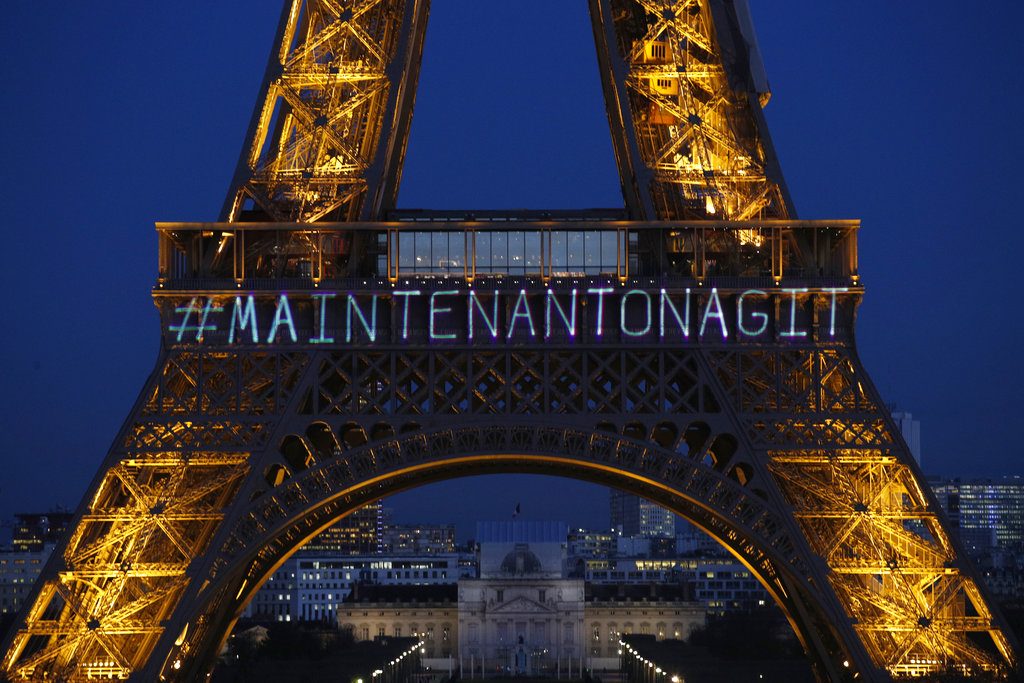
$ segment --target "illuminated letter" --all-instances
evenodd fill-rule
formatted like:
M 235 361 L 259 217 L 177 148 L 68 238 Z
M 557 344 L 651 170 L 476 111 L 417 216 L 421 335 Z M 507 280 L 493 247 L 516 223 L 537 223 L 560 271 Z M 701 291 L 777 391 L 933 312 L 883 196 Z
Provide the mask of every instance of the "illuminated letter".
M 499 294 L 498 290 L 494 290 L 492 318 L 488 319 L 486 312 L 483 307 L 474 290 L 470 290 L 469 295 L 468 328 L 468 339 L 474 339 L 474 320 L 473 311 L 475 306 L 483 319 L 485 324 L 490 331 L 492 338 L 498 338 L 498 316 Z
M 795 327 L 796 319 L 797 294 L 809 292 L 807 288 L 793 289 L 788 289 L 784 288 L 782 291 L 791 295 L 790 302 L 790 326 L 788 331 L 784 331 L 780 333 L 780 337 L 807 337 L 807 331 L 796 331 Z
M 825 288 L 823 291 L 831 293 L 830 328 L 830 336 L 834 337 L 835 335 L 836 312 L 837 304 L 837 293 L 845 293 L 850 290 L 847 288 Z
M 650 331 L 652 319 L 651 312 L 651 301 L 650 296 L 646 291 L 633 289 L 623 295 L 620 304 L 620 328 L 622 333 L 628 336 L 635 337 L 640 337 L 645 335 Z M 644 297 L 646 301 L 646 322 L 644 328 L 639 331 L 634 331 L 627 329 L 626 320 L 626 311 L 628 298 L 634 295 L 640 295 Z
M 686 289 L 685 312 L 682 318 L 677 309 L 669 297 L 665 289 L 661 289 L 660 310 L 660 335 L 663 339 L 665 335 L 665 313 L 666 305 L 671 311 L 681 329 L 683 336 L 688 339 L 690 333 L 689 329 L 690 311 L 691 291 L 689 287 Z
M 404 298 L 402 320 L 402 339 L 404 340 L 408 338 L 408 329 L 409 303 L 410 297 L 422 295 L 421 294 L 420 290 L 414 290 L 410 291 L 395 291 L 392 296 Z
M 206 331 L 216 331 L 217 326 L 208 324 L 208 320 L 210 313 L 219 313 L 223 312 L 223 307 L 214 305 L 214 298 L 208 298 L 202 312 L 201 318 L 196 337 L 197 342 L 202 342 Z
M 588 294 L 596 294 L 598 298 L 597 320 L 596 324 L 597 328 L 596 332 L 596 336 L 602 336 L 603 332 L 603 300 L 605 295 L 614 291 L 614 288 L 592 288 L 588 290 Z
M 176 342 L 181 342 L 185 331 L 193 328 L 188 326 L 189 321 L 193 312 L 198 310 L 198 298 L 194 296 L 186 307 L 175 307 L 175 313 L 180 314 L 184 314 L 184 318 L 180 326 L 176 326 L 170 325 L 168 329 L 173 332 L 177 332 Z
M 439 334 L 435 334 L 435 316 L 439 313 L 444 313 L 452 311 L 451 307 L 442 308 L 436 307 L 436 298 L 440 296 L 447 296 L 460 294 L 458 290 L 435 291 L 431 296 L 430 301 L 429 332 L 430 339 L 453 339 L 456 337 L 455 333 Z
M 254 300 L 254 296 L 250 294 L 246 297 L 246 301 L 243 308 L 242 298 L 236 295 L 229 331 L 229 343 L 235 343 L 235 337 L 236 323 L 239 331 L 243 331 L 251 324 L 251 337 L 252 343 L 258 343 L 259 339 Z
M 530 311 L 525 290 L 521 290 L 512 314 L 509 325 L 509 331 L 507 337 L 509 339 L 513 336 L 517 319 L 521 317 L 525 318 L 529 324 L 531 336 L 536 336 L 535 330 Z
M 218 313 L 223 312 L 223 307 L 215 306 L 212 298 L 208 299 L 201 309 L 198 305 L 198 298 L 194 296 L 186 307 L 176 307 L 174 312 L 185 315 L 180 326 L 169 326 L 169 331 L 177 332 L 177 341 L 181 342 L 186 331 L 196 331 L 195 341 L 202 343 L 205 331 L 215 331 L 217 326 L 208 324 L 209 313 Z M 194 312 L 199 312 L 201 317 L 198 325 L 188 325 L 191 317 Z
M 723 338 L 727 338 L 728 334 L 725 317 L 720 299 L 716 288 L 712 288 L 710 296 L 702 319 L 700 331 L 700 336 L 703 337 L 708 319 L 713 317 L 719 320 Z M 712 305 L 714 304 L 715 311 L 712 313 Z
M 348 294 L 346 310 L 346 342 L 351 342 L 353 335 L 352 324 L 353 310 L 361 323 L 368 336 L 371 343 L 375 342 L 376 336 L 377 302 L 377 295 L 373 295 L 372 300 L 371 318 L 369 323 L 358 305 L 354 294 Z
M 311 344 L 321 344 L 325 343 L 330 344 L 335 342 L 334 337 L 325 337 L 326 319 L 326 303 L 328 299 L 334 299 L 337 295 L 333 293 L 314 293 L 311 297 L 315 300 L 319 299 L 320 303 L 319 310 L 319 333 L 318 337 L 309 339 Z
M 548 288 L 545 306 L 545 328 L 546 326 L 545 338 L 550 338 L 552 333 L 551 318 L 552 304 L 553 304 L 568 330 L 570 336 L 575 337 L 576 333 L 576 318 L 577 296 L 577 289 L 572 289 L 571 306 L 571 314 L 567 316 L 562 306 L 558 301 L 553 291 Z
M 748 330 L 744 324 L 743 308 L 744 300 L 748 295 L 763 296 L 767 296 L 766 292 L 759 290 L 747 290 L 738 297 L 737 304 L 737 324 L 740 333 L 746 336 L 753 337 L 759 336 L 767 329 L 769 318 L 767 314 L 762 312 L 755 312 L 751 314 L 751 319 L 760 320 L 761 324 L 759 328 L 755 330 Z
M 297 342 L 297 336 L 294 324 L 287 294 L 281 294 L 279 298 L 270 330 L 267 340 L 268 343 L 275 343 L 278 329 L 283 325 L 287 325 L 292 343 Z

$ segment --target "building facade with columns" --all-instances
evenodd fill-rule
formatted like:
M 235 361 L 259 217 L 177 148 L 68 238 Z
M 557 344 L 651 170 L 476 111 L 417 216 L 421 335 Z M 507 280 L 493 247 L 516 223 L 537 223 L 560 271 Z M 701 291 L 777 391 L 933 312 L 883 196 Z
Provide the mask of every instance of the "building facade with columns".
M 456 584 L 423 586 L 362 584 L 357 586 L 337 610 L 339 629 L 350 632 L 356 641 L 366 641 L 380 638 L 403 637 L 419 637 L 422 641 L 422 655 L 426 660 L 456 659 L 458 654 L 459 632 L 459 616 Z
M 472 670 L 505 672 L 514 675 L 532 675 L 578 669 L 583 655 L 584 607 L 584 584 L 582 579 L 564 578 L 568 530 L 564 523 L 514 521 L 481 523 L 477 527 L 480 574 L 478 578 L 459 581 L 460 659 L 462 666 Z
M 682 583 L 588 584 L 581 578 L 566 578 L 566 525 L 526 522 L 478 525 L 480 575 L 476 578 L 461 578 L 457 586 L 358 586 L 338 609 L 339 627 L 350 630 L 356 640 L 413 635 L 424 639 L 425 659 L 434 669 L 459 668 L 465 677 L 487 675 L 579 675 L 580 670 L 617 670 L 619 634 L 649 634 L 658 639 L 687 639 L 694 628 L 705 625 L 706 607 L 693 601 L 690 588 Z

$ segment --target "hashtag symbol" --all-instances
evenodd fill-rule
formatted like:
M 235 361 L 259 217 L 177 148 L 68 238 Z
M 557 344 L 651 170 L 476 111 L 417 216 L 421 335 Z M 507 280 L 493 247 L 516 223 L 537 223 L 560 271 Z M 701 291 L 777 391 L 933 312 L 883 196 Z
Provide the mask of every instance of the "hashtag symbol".
M 193 297 L 187 306 L 180 306 L 175 308 L 175 313 L 184 316 L 180 325 L 171 325 L 168 329 L 172 332 L 177 332 L 177 342 L 181 342 L 186 332 L 195 332 L 195 341 L 202 343 L 205 332 L 217 331 L 216 325 L 208 323 L 210 313 L 223 313 L 223 307 L 214 305 L 214 299 L 208 299 L 204 305 L 200 307 L 198 297 Z M 190 325 L 194 313 L 199 319 L 198 324 Z

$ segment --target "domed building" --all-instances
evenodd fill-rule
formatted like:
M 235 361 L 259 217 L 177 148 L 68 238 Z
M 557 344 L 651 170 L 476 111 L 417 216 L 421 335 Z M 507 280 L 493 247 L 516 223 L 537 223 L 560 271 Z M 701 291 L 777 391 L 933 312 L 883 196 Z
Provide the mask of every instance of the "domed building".
M 583 643 L 584 625 L 584 584 L 582 579 L 565 578 L 567 527 L 564 523 L 515 521 L 477 524 L 477 537 L 480 547 L 480 578 L 459 580 L 459 652 L 462 670 L 497 672 L 513 675 L 579 672 L 586 655 Z
M 508 553 L 502 561 L 501 566 L 501 572 L 503 576 L 524 576 L 537 574 L 542 572 L 542 565 L 540 559 L 529 548 L 529 544 L 517 544 L 514 550 Z
M 564 523 L 518 522 L 478 523 L 478 578 L 459 577 L 457 586 L 410 586 L 360 585 L 338 610 L 339 627 L 350 632 L 357 641 L 380 637 L 414 635 L 424 639 L 425 663 L 439 671 L 461 671 L 464 678 L 525 675 L 530 676 L 579 677 L 582 669 L 610 671 L 619 669 L 618 646 L 622 634 L 652 635 L 655 639 L 687 639 L 693 629 L 705 624 L 706 608 L 693 600 L 691 586 L 677 580 L 640 580 L 639 562 L 663 565 L 665 560 L 630 560 L 635 571 L 610 571 L 623 576 L 587 585 L 583 577 L 569 578 L 567 558 L 568 530 Z

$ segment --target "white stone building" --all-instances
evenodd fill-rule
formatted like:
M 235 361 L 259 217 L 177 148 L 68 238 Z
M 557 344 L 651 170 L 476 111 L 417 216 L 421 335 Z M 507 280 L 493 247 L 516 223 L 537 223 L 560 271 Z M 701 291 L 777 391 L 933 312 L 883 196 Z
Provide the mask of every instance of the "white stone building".
M 459 659 L 464 671 L 501 672 L 512 675 L 568 671 L 570 666 L 578 671 L 584 651 L 582 636 L 584 629 L 584 584 L 582 579 L 568 579 L 564 577 L 568 529 L 565 524 L 534 522 L 494 522 L 477 524 L 477 538 L 480 548 L 480 575 L 478 579 L 465 579 L 459 582 Z

